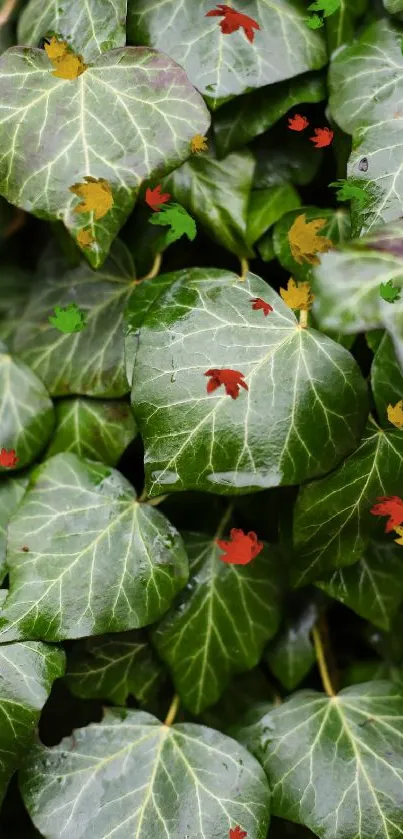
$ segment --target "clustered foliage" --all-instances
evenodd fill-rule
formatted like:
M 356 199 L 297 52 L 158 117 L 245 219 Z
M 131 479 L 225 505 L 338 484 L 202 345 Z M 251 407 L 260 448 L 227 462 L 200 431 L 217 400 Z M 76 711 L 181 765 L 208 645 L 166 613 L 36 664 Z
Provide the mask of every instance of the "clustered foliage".
M 4 0 L 0 9 L 0 662 L 0 835 L 6 839 L 304 839 L 396 839 L 403 834 L 403 149 L 403 0 L 239 0 L 235 8 L 199 0 Z

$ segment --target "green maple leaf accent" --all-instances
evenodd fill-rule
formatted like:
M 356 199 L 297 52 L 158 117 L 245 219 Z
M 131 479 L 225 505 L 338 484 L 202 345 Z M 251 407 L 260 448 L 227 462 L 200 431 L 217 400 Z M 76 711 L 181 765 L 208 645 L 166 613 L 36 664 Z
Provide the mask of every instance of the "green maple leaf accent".
M 323 26 L 323 20 L 319 15 L 315 14 L 314 14 L 309 17 L 305 19 L 306 24 L 309 28 L 314 29 L 315 29 L 319 28 Z
M 340 8 L 341 0 L 315 0 L 308 8 L 309 11 L 322 11 L 325 18 L 333 14 Z
M 354 199 L 358 200 L 361 203 L 368 201 L 369 196 L 363 188 L 355 185 L 345 179 L 340 179 L 337 181 L 329 183 L 329 187 L 335 187 L 337 190 L 336 196 L 338 201 L 346 201 Z
M 400 295 L 401 291 L 393 285 L 392 279 L 385 283 L 381 283 L 380 288 L 380 295 L 386 302 L 393 303 L 400 299 Z
M 195 238 L 197 230 L 195 221 L 180 204 L 172 203 L 162 208 L 162 210 L 153 214 L 148 221 L 155 225 L 168 225 L 171 227 L 166 239 L 166 245 L 168 245 L 185 235 L 191 240 Z
M 48 318 L 49 321 L 55 328 L 64 333 L 73 333 L 81 331 L 86 325 L 86 315 L 75 303 L 71 303 L 64 308 L 56 306 L 54 310 L 55 314 L 54 316 Z

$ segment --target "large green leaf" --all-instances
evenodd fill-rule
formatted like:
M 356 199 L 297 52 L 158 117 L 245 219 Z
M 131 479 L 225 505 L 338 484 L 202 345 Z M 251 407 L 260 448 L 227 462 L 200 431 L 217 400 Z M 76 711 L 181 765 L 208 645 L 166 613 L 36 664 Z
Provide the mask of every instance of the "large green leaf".
M 403 555 L 401 547 L 386 541 L 373 543 L 368 546 L 363 557 L 352 566 L 338 569 L 328 579 L 319 581 L 317 585 L 330 596 L 338 600 L 372 623 L 386 630 L 390 629 L 392 619 L 397 612 L 403 598 L 403 581 L 401 572 Z
M 370 511 L 378 496 L 392 496 L 401 493 L 403 474 L 403 433 L 394 428 L 385 432 L 369 423 L 357 450 L 347 458 L 340 467 L 327 476 L 301 488 L 294 511 L 294 542 L 296 553 L 293 561 L 292 574 L 297 586 L 322 577 L 329 570 L 352 564 L 360 559 L 370 539 L 380 537 L 384 530 L 385 519 L 372 515 Z
M 213 128 L 218 153 L 220 158 L 224 157 L 230 153 L 266 131 L 294 106 L 304 103 L 323 101 L 326 97 L 326 85 L 324 76 L 320 73 L 308 73 L 283 82 L 258 89 L 223 105 L 214 117 Z
M 288 236 L 289 231 L 297 217 L 304 214 L 308 223 L 315 219 L 324 219 L 326 223 L 318 234 L 331 240 L 334 245 L 344 241 L 349 238 L 350 230 L 350 221 L 348 213 L 343 209 L 336 210 L 330 209 L 324 209 L 317 207 L 303 206 L 292 210 L 283 215 L 279 221 L 275 224 L 273 234 L 273 245 L 277 258 L 282 266 L 298 281 L 311 281 L 313 266 L 309 263 L 304 262 L 300 264 L 294 258 L 291 252 Z M 319 257 L 323 259 L 323 253 Z
M 59 400 L 55 405 L 56 415 L 56 429 L 45 456 L 50 457 L 60 452 L 72 452 L 82 457 L 100 461 L 111 466 L 115 466 L 126 448 L 135 437 L 137 433 L 137 428 L 129 404 L 121 400 L 112 400 L 104 401 L 83 398 Z
M 74 731 L 74 750 L 69 737 L 53 748 L 37 745 L 33 747 L 20 775 L 20 784 L 25 805 L 35 825 L 47 839 L 59 839 L 63 836 L 89 836 L 93 839 L 102 839 L 106 836 L 121 837 L 181 839 L 194 836 L 210 839 L 229 836 L 229 828 L 239 825 L 254 839 L 266 839 L 269 820 L 269 787 L 262 768 L 246 750 L 232 739 L 212 729 L 189 723 L 166 726 L 149 713 L 124 709 L 108 709 L 102 722 Z
M 14 347 L 21 357 L 42 379 L 53 396 L 76 394 L 106 398 L 123 396 L 130 389 L 125 370 L 122 322 L 124 307 L 136 283 L 134 266 L 129 252 L 122 242 L 116 240 L 112 246 L 110 254 L 102 269 L 96 272 L 84 261 L 76 268 L 68 269 L 56 250 L 50 249 L 41 264 L 33 291 L 14 338 Z M 64 307 L 73 302 L 87 315 L 87 325 L 80 332 L 65 334 L 54 327 L 49 321 L 55 306 Z
M 295 188 L 290 184 L 283 184 L 266 189 L 256 189 L 251 192 L 248 206 L 247 227 L 246 237 L 248 244 L 252 246 L 271 227 L 287 212 L 301 205 L 301 200 Z
M 326 64 L 327 58 L 323 35 L 308 28 L 305 23 L 306 9 L 300 0 L 277 0 L 275 5 L 267 0 L 248 0 L 247 7 L 238 10 L 247 14 L 258 22 L 260 30 L 256 32 L 253 44 L 247 40 L 242 30 L 228 35 L 222 35 L 217 18 L 206 17 L 206 13 L 215 6 L 210 0 L 190 0 L 180 8 L 174 0 L 167 0 L 162 6 L 150 0 L 129 0 L 127 29 L 129 41 L 161 49 L 185 69 L 190 80 L 214 108 L 230 97 L 246 93 L 253 89 L 291 78 L 307 71 L 319 69 Z
M 19 476 L 13 475 L 9 477 L 5 476 L 0 478 L 0 582 L 2 582 L 7 572 L 5 560 L 6 556 L 6 543 L 8 523 L 18 506 L 25 492 L 28 482 L 28 477 L 24 475 Z
M 0 340 L 8 342 L 11 348 L 14 334 L 20 320 L 30 292 L 32 288 L 34 278 L 32 274 L 13 265 L 2 264 L 0 267 Z
M 203 101 L 180 67 L 164 54 L 137 48 L 123 47 L 98 56 L 77 79 L 67 80 L 52 76 L 53 67 L 44 50 L 14 46 L 0 58 L 0 145 L 2 149 L 0 164 L 0 194 L 12 203 L 46 220 L 62 220 L 76 241 L 80 229 L 89 224 L 97 242 L 82 250 L 90 263 L 95 269 L 104 262 L 113 240 L 133 208 L 142 180 L 167 172 L 181 163 L 190 154 L 190 141 L 196 133 L 204 134 L 209 124 L 209 116 Z M 68 188 L 88 177 L 107 179 L 111 187 L 114 205 L 99 221 L 91 221 L 92 213 L 78 214 L 73 210 L 81 202 Z M 20 84 L 15 84 L 16 74 Z
M 331 54 L 341 46 L 352 41 L 355 35 L 356 23 L 357 19 L 363 15 L 367 6 L 367 0 L 340 0 L 339 6 L 334 13 L 327 17 L 325 22 L 327 39 L 329 54 Z
M 311 690 L 300 691 L 263 717 L 254 730 L 253 750 L 263 764 L 271 787 L 273 813 L 309 827 L 320 839 L 329 839 L 336 836 L 345 839 L 396 839 L 400 836 L 403 813 L 403 744 L 401 725 L 403 713 L 403 697 L 395 684 L 385 681 L 377 681 L 346 688 L 333 698 Z M 257 746 L 257 733 L 261 740 Z
M 387 409 L 389 405 L 394 405 L 398 402 L 403 399 L 403 372 L 400 367 L 396 358 L 392 341 L 389 335 L 385 333 L 375 354 L 371 368 L 371 386 L 379 418 L 382 423 L 390 428 L 390 422 L 387 415 Z
M 245 149 L 230 155 L 220 162 L 212 155 L 195 156 L 176 170 L 163 181 L 163 188 L 173 195 L 204 228 L 209 235 L 229 250 L 241 257 L 253 256 L 253 252 L 248 245 L 246 239 L 247 220 L 249 197 L 252 184 L 255 163 L 252 153 Z
M 187 559 L 181 538 L 162 513 L 151 506 L 137 502 L 134 488 L 119 472 L 102 464 L 80 459 L 77 455 L 66 453 L 57 455 L 44 463 L 33 473 L 28 490 L 9 526 L 7 550 L 7 562 L 10 578 L 10 590 L 0 617 L 0 642 L 27 638 L 53 641 L 138 628 L 155 621 L 165 613 L 175 595 L 185 585 L 188 575 Z M 29 557 L 20 549 L 23 544 L 29 548 Z
M 345 349 L 314 330 L 301 328 L 293 312 L 261 278 L 249 273 L 245 282 L 240 282 L 237 275 L 224 270 L 195 268 L 173 274 L 171 284 L 150 309 L 141 328 L 134 364 L 132 404 L 145 447 L 146 487 L 151 496 L 175 490 L 196 489 L 224 494 L 238 494 L 276 486 L 293 484 L 326 473 L 354 448 L 361 434 L 367 414 L 366 387 L 355 361 Z M 211 368 L 227 368 L 244 372 L 249 391 L 242 390 L 237 399 L 230 399 L 223 388 L 208 394 L 205 373 Z M 268 317 L 252 309 L 251 298 L 261 297 L 274 308 Z
M 265 642 L 275 634 L 280 620 L 281 598 L 281 567 L 278 555 L 273 548 L 267 547 L 247 566 L 227 564 L 219 558 L 222 554 L 215 541 L 202 534 L 188 533 L 183 536 L 190 562 L 190 576 L 188 584 L 158 626 L 152 630 L 151 637 L 159 654 L 168 664 L 176 688 L 183 702 L 195 715 L 216 702 L 229 682 L 232 675 L 253 668 L 261 658 Z
M 21 469 L 30 464 L 39 454 L 47 443 L 53 429 L 55 420 L 53 405 L 45 386 L 30 368 L 18 358 L 9 354 L 5 345 L 0 340 L 0 449 L 14 449 L 19 462 L 12 468 Z M 0 473 L 11 471 L 9 467 L 0 466 Z
M 75 644 L 67 660 L 67 670 L 65 679 L 71 692 L 81 698 L 109 700 L 118 705 L 124 705 L 129 695 L 133 695 L 140 702 L 147 702 L 153 695 L 160 680 L 163 669 L 153 653 L 145 635 L 141 630 L 132 630 L 131 632 L 121 633 L 86 639 Z
M 158 299 L 162 294 L 171 284 L 175 278 L 176 274 L 160 274 L 153 278 L 142 282 L 133 289 L 129 297 L 124 314 L 125 358 L 127 379 L 131 386 L 133 378 L 133 370 L 140 332 L 140 328 L 147 316 L 152 310 Z
M 311 631 L 319 616 L 322 604 L 322 600 L 314 588 L 308 595 L 305 591 L 295 593 L 287 607 L 285 618 L 280 632 L 267 648 L 265 658 L 272 672 L 285 688 L 290 691 L 295 689 L 310 671 L 315 661 L 315 653 L 310 635 Z
M 99 54 L 125 45 L 126 39 L 125 25 L 127 0 L 78 0 L 69 0 L 66 4 L 60 5 L 60 0 L 49 0 L 45 3 L 40 0 L 30 0 L 20 16 L 18 24 L 18 40 L 20 44 L 38 47 L 42 38 L 52 31 L 62 38 L 77 52 L 83 55 L 85 61 L 93 61 Z

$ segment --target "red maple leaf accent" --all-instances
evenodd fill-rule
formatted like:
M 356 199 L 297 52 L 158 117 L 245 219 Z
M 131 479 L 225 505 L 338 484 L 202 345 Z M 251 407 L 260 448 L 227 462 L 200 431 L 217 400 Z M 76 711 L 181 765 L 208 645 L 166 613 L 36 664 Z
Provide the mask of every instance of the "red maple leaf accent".
M 271 310 L 273 312 L 273 307 L 261 298 L 251 298 L 251 303 L 253 303 L 252 308 L 254 310 L 263 310 L 265 316 L 267 316 Z
M 247 836 L 247 832 L 242 830 L 238 824 L 235 828 L 230 828 L 229 833 L 229 839 L 243 839 Z
M 211 10 L 204 16 L 220 16 L 224 18 L 220 22 L 221 32 L 224 34 L 230 34 L 242 28 L 248 40 L 252 43 L 254 39 L 255 32 L 253 30 L 260 30 L 260 26 L 255 20 L 248 16 L 237 11 L 233 8 L 224 4 L 217 4 L 216 9 Z
M 16 456 L 15 450 L 11 449 L 7 451 L 5 448 L 2 448 L 0 454 L 0 466 L 8 468 L 15 466 L 19 459 Z
M 146 188 L 145 200 L 149 207 L 153 210 L 157 210 L 172 197 L 167 193 L 161 193 L 161 185 L 159 184 L 154 189 Z
M 230 541 L 217 539 L 216 542 L 220 549 L 224 551 L 224 555 L 219 558 L 226 563 L 244 565 L 252 561 L 263 549 L 263 543 L 258 541 L 256 533 L 252 532 L 246 534 L 240 529 L 233 528 L 230 532 Z
M 244 377 L 243 373 L 239 371 L 227 369 L 210 369 L 203 374 L 206 376 L 212 377 L 207 386 L 207 392 L 210 393 L 212 392 L 222 385 L 225 385 L 226 394 L 235 400 L 239 394 L 239 386 L 243 387 L 245 390 L 249 390 L 248 385 L 243 381 Z
M 389 520 L 386 524 L 385 531 L 387 533 L 393 531 L 396 526 L 400 526 L 403 522 L 403 500 L 396 496 L 391 496 L 389 497 L 379 497 L 377 499 L 380 503 L 373 506 L 370 511 L 373 515 L 382 516 L 389 516 Z
M 314 143 L 316 148 L 321 148 L 330 145 L 333 139 L 334 132 L 327 127 L 323 128 L 315 128 L 314 132 L 316 136 L 308 138 Z
M 308 120 L 304 115 L 296 114 L 292 117 L 288 118 L 288 129 L 299 132 L 304 130 L 309 124 Z

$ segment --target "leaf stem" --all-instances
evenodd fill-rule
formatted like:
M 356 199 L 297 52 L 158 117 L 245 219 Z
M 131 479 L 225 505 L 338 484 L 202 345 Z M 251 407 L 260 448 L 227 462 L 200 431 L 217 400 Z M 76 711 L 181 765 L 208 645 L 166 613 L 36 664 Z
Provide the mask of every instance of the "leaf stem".
M 306 328 L 308 325 L 308 310 L 301 309 L 300 311 L 299 320 L 299 324 L 301 328 Z
M 151 279 L 158 275 L 161 266 L 162 260 L 162 253 L 158 252 L 155 256 L 154 261 L 151 268 L 149 272 L 141 278 L 135 281 L 137 284 L 143 282 L 144 280 Z
M 333 697 L 336 695 L 331 682 L 324 653 L 324 649 L 320 632 L 317 625 L 312 628 L 312 635 L 314 643 L 317 662 L 323 686 L 325 691 L 329 697 Z
M 163 502 L 168 496 L 168 494 L 162 495 L 155 498 L 149 499 L 146 492 L 145 487 L 141 494 L 137 499 L 137 503 L 147 503 L 151 506 L 156 506 Z
M 246 278 L 246 275 L 249 269 L 249 263 L 247 259 L 242 257 L 240 259 L 241 268 L 240 281 L 244 282 Z
M 232 513 L 234 505 L 230 503 L 227 508 L 219 523 L 214 539 L 214 541 L 222 536 L 225 530 Z
M 169 726 L 173 723 L 179 708 L 180 700 L 179 695 L 175 694 L 172 700 L 165 720 L 163 725 Z

